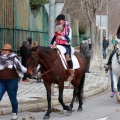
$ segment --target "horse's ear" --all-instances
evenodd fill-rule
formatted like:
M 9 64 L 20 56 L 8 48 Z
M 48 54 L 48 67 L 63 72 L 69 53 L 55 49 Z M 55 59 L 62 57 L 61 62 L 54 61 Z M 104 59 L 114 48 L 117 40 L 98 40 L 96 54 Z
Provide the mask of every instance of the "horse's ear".
M 40 46 L 38 45 L 39 46 L 32 47 L 32 51 L 35 52 L 36 52 L 38 47 Z

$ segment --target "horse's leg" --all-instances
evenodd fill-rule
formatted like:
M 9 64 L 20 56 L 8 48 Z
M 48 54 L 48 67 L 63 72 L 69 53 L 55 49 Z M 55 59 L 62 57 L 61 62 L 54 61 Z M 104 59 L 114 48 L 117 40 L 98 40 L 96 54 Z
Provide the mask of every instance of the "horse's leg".
M 46 120 L 50 118 L 51 108 L 51 84 L 47 83 L 44 81 L 44 84 L 46 88 L 47 94 L 47 99 L 48 105 L 48 109 L 43 119 L 47 119 Z
M 59 95 L 58 99 L 62 106 L 64 110 L 66 110 L 70 112 L 72 112 L 72 109 L 68 106 L 64 104 L 63 100 L 63 96 L 64 84 L 63 85 L 59 85 Z
M 120 102 L 120 98 L 118 93 L 118 89 L 117 86 L 119 77 L 113 73 L 113 80 L 114 90 L 116 94 L 117 101 Z
M 118 81 L 117 83 L 118 79 L 117 75 L 113 74 L 113 84 L 114 88 L 113 86 L 115 92 L 118 92 L 117 85 Z
M 71 100 L 70 107 L 73 108 L 73 105 L 78 92 L 78 89 L 74 88 L 72 102 Z
M 78 111 L 82 111 L 84 109 L 82 108 L 83 102 L 83 91 L 85 78 L 85 72 L 82 76 L 81 81 L 80 79 L 80 84 L 79 85 L 77 94 L 79 102 Z
M 78 91 L 78 96 L 77 94 L 79 102 L 78 110 L 76 111 L 82 111 L 83 110 L 82 106 L 83 104 L 83 100 L 82 102 L 83 96 L 81 95 L 84 95 L 80 92 L 82 91 Z

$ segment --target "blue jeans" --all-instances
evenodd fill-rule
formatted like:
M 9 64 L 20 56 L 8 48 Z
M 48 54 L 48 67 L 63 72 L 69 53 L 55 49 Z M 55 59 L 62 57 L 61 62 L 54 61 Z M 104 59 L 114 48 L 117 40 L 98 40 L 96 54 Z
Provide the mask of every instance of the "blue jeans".
M 111 82 L 111 91 L 114 92 L 113 85 L 114 87 L 113 80 L 113 74 L 111 69 L 110 68 L 110 72 Z M 118 82 L 117 88 L 118 86 L 118 92 L 120 92 L 120 76 Z
M 12 113 L 16 113 L 17 115 L 18 107 L 17 95 L 18 85 L 18 78 L 14 78 L 16 79 L 6 80 L 1 80 L 0 78 L 0 101 L 1 101 L 3 96 L 6 91 L 7 91 L 9 97 L 12 107 Z
M 107 57 L 106 53 L 106 49 L 103 49 L 103 59 L 106 59 L 106 55 Z

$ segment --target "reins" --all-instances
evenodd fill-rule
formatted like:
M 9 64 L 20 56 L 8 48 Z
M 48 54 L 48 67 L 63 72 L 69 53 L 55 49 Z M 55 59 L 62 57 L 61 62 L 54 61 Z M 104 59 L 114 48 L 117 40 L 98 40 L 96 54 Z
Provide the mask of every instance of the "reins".
M 60 50 L 56 48 L 57 52 L 57 58 L 53 65 L 53 67 L 48 70 L 40 75 L 40 78 L 42 78 L 42 76 L 48 73 L 49 73 L 54 70 L 54 69 L 58 63 L 59 58 L 59 54 L 61 54 Z M 44 63 L 42 60 L 40 61 L 43 63 Z
M 120 64 L 119 58 L 120 54 L 118 49 L 117 48 L 116 55 L 117 59 L 119 64 Z

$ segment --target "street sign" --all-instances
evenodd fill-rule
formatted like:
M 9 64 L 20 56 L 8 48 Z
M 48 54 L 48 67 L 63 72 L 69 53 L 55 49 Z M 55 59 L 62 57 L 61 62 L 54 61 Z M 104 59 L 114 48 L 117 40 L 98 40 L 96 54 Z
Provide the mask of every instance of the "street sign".
M 60 14 L 64 6 L 64 3 L 55 3 L 55 18 Z M 48 14 L 49 16 L 49 3 L 45 4 L 44 5 Z
M 108 16 L 106 15 L 96 15 L 96 26 L 101 26 L 107 28 L 108 26 Z

